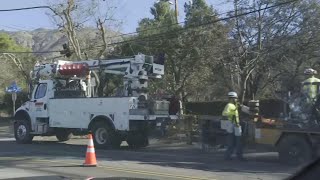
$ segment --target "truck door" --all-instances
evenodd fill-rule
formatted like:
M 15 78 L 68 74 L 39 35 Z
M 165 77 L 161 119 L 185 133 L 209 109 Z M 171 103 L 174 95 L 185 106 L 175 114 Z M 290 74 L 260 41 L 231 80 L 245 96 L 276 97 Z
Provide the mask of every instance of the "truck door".
M 46 97 L 47 91 L 47 83 L 39 83 L 35 90 L 34 95 L 31 101 L 31 112 L 33 112 L 33 115 L 35 119 L 40 118 L 44 118 L 48 117 L 47 104 L 47 95 Z

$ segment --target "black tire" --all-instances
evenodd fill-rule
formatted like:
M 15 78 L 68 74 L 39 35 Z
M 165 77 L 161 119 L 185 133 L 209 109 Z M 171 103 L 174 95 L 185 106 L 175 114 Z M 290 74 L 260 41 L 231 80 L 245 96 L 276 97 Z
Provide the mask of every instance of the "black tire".
M 149 141 L 148 137 L 145 133 L 141 133 L 135 132 L 137 133 L 129 133 L 128 137 L 127 138 L 127 143 L 129 146 L 129 147 L 134 149 L 147 147 L 149 145 Z
M 101 122 L 98 122 L 94 123 L 91 129 L 93 135 L 93 139 L 95 147 L 101 149 L 101 148 L 106 149 L 111 149 L 111 148 L 115 149 L 120 147 L 122 141 L 121 141 L 119 137 L 113 129 L 108 126 L 108 124 L 100 121 Z
M 296 135 L 285 135 L 280 141 L 277 147 L 278 148 L 279 158 L 280 162 L 283 163 L 291 165 L 298 165 L 309 162 L 312 160 L 313 154 L 313 150 L 311 145 L 307 140 L 305 137 Z
M 70 130 L 66 129 L 58 128 L 60 129 L 56 129 L 55 131 L 56 135 L 56 137 L 60 143 L 61 142 L 68 141 L 72 136 L 72 134 Z
M 32 143 L 33 137 L 34 136 L 30 134 L 31 130 L 31 128 L 29 124 L 26 120 L 19 120 L 15 122 L 14 127 L 14 132 L 15 138 L 17 143 L 22 144 L 28 144 Z

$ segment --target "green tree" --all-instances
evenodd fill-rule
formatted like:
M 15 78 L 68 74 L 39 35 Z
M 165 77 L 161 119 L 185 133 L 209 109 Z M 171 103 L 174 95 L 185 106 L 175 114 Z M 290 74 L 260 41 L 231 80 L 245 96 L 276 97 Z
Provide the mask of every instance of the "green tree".
M 0 50 L 1 52 L 10 51 L 19 51 L 24 50 L 26 49 L 16 44 L 16 42 L 6 33 L 0 33 Z
M 188 61 L 184 60 L 183 62 L 185 67 L 192 67 L 192 69 L 186 69 L 187 73 L 184 74 L 192 77 L 187 81 L 186 86 L 188 90 L 187 94 L 191 99 L 202 100 L 209 100 L 211 95 L 221 92 L 221 86 L 217 84 L 212 69 L 216 67 L 223 53 L 224 46 L 227 40 L 227 29 L 222 23 L 217 21 L 218 17 L 216 12 L 213 7 L 208 5 L 204 0 L 194 0 L 193 2 L 185 5 L 185 11 L 186 15 L 185 22 L 185 29 L 183 53 Z
M 146 18 L 140 21 L 138 30 L 139 34 L 131 39 L 131 42 L 121 47 L 122 52 L 127 52 L 123 55 L 133 54 L 131 52 L 137 51 L 152 55 L 156 55 L 161 53 L 165 53 L 166 62 L 165 63 L 165 75 L 164 79 L 155 83 L 151 83 L 151 89 L 163 89 L 170 93 L 177 95 L 184 101 L 191 100 L 203 93 L 212 92 L 208 87 L 211 80 L 211 71 L 210 67 L 213 67 L 220 55 L 219 50 L 222 46 L 224 41 L 226 41 L 226 28 L 220 23 L 211 23 L 218 18 L 214 9 L 206 4 L 204 0 L 196 0 L 191 4 L 185 4 L 185 10 L 186 14 L 184 27 L 175 22 L 175 16 L 174 11 L 170 8 L 170 4 L 164 1 L 155 4 L 151 9 L 152 18 Z M 206 23 L 210 24 L 206 26 L 198 26 Z
M 30 54 L 16 54 L 13 52 L 20 51 L 24 51 L 28 52 L 28 51 L 32 52 L 30 50 L 20 46 L 7 34 L 5 33 L 0 33 L 0 53 L 1 51 L 0 57 L 2 64 L 0 67 L 2 73 L 1 73 L 0 77 L 2 84 L 1 82 L 1 87 L 3 90 L 5 86 L 10 84 L 13 80 L 15 80 L 24 88 L 26 88 L 29 80 L 29 73 L 35 62 L 35 57 Z
M 173 82 L 174 72 L 173 68 L 170 63 L 176 61 L 175 55 L 181 46 L 179 40 L 181 41 L 179 32 L 182 27 L 175 23 L 175 15 L 174 10 L 172 10 L 169 3 L 164 1 L 160 1 L 159 3 L 154 3 L 153 7 L 151 7 L 150 12 L 153 16 L 153 18 L 145 18 L 140 21 L 137 30 L 139 32 L 137 36 L 131 38 L 130 40 L 133 41 L 122 46 L 120 49 L 122 49 L 123 55 L 131 55 L 135 54 L 139 52 L 149 55 L 157 55 L 161 53 L 165 53 L 166 62 L 165 65 L 165 76 L 164 80 L 158 81 L 154 81 L 150 84 L 151 92 L 157 89 L 163 89 L 172 93 L 175 93 L 175 83 Z
M 27 98 L 27 94 L 28 84 L 30 79 L 29 74 L 30 71 L 34 65 L 36 58 L 31 54 L 17 54 L 13 52 L 25 51 L 28 52 L 30 50 L 20 46 L 6 33 L 0 33 L 0 58 L 1 62 L 0 71 L 1 71 L 0 78 L 1 83 L 0 86 L 0 98 L 3 100 L 1 101 L 7 103 L 4 110 L 8 113 L 12 113 L 12 102 L 10 94 L 5 94 L 5 87 L 11 85 L 12 81 L 16 81 L 19 86 L 23 88 L 23 92 L 18 95 L 17 106 L 23 103 Z

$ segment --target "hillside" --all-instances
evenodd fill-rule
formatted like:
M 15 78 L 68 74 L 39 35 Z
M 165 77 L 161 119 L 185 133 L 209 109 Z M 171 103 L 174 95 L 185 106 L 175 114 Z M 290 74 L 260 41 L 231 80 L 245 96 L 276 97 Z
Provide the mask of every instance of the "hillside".
M 12 37 L 18 44 L 31 49 L 35 52 L 39 51 L 43 51 L 62 50 L 62 44 L 67 43 L 67 37 L 62 33 L 58 30 L 40 28 L 32 31 L 16 31 L 12 32 L 8 31 L 0 31 L 5 32 L 11 35 Z M 82 28 L 77 34 L 79 40 L 83 47 L 89 46 L 93 44 L 99 44 L 99 38 L 97 34 L 97 30 L 90 28 Z M 58 53 L 50 53 L 46 54 L 35 54 L 44 58 L 50 58 L 55 57 L 61 55 Z M 107 31 L 107 37 L 111 37 L 116 35 L 119 33 L 111 31 Z

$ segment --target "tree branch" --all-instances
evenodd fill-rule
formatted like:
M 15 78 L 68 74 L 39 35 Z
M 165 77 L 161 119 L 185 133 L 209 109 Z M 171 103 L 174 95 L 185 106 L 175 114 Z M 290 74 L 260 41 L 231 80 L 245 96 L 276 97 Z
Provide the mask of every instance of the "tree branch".
M 105 21 L 102 22 L 100 18 L 99 18 L 97 22 L 97 27 L 99 31 L 103 44 L 99 52 L 96 57 L 99 59 L 100 59 L 103 54 L 106 50 L 107 49 L 107 45 L 105 36 L 106 30 L 105 32 L 104 23 Z

